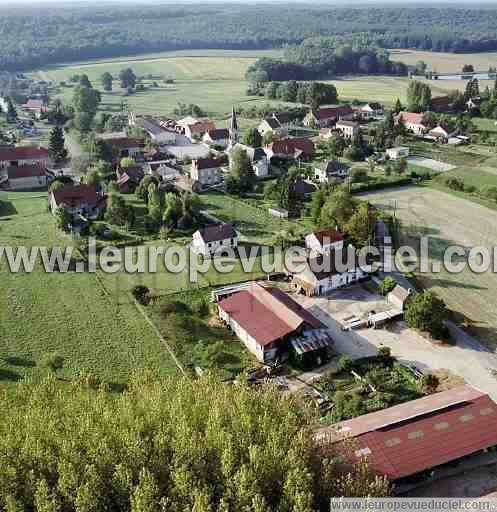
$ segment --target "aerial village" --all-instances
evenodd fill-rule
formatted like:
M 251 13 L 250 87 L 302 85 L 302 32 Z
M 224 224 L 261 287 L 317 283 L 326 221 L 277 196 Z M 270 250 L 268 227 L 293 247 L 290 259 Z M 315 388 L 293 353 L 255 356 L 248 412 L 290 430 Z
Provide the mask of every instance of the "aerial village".
M 368 171 L 395 178 L 394 187 L 423 179 L 423 173 L 443 172 L 452 166 L 439 160 L 418 157 L 412 149 L 420 141 L 442 147 L 468 144 L 470 136 L 463 124 L 450 121 L 454 107 L 449 96 L 432 98 L 429 111 L 419 113 L 387 109 L 375 101 L 360 105 L 342 104 L 312 108 L 300 118 L 293 112 L 270 112 L 248 131 L 241 128 L 236 104 L 223 122 L 196 115 L 168 118 L 122 109 L 119 130 L 103 129 L 94 133 L 95 151 L 111 155 L 98 173 L 80 174 L 69 159 L 62 143 L 57 156 L 53 139 L 50 148 L 37 145 L 17 145 L 6 132 L 0 151 L 0 191 L 46 191 L 48 207 L 58 228 L 77 241 L 92 233 L 102 243 L 113 243 L 116 224 L 128 233 L 137 217 L 125 208 L 129 198 L 146 198 L 148 213 L 141 221 L 154 237 L 172 241 L 176 230 L 182 231 L 182 240 L 203 258 L 222 258 L 223 249 L 266 243 L 237 212 L 233 217 L 197 202 L 245 196 L 253 200 L 245 205 L 249 215 L 264 215 L 265 222 L 285 228 L 305 210 L 316 204 L 317 222 L 304 224 L 298 233 L 289 228 L 280 242 L 298 244 L 305 252 L 302 271 L 294 273 L 284 270 L 256 277 L 240 275 L 232 282 L 207 285 L 210 321 L 240 346 L 249 362 L 246 377 L 253 386 L 269 382 L 285 393 L 295 393 L 317 410 L 321 422 L 315 437 L 340 444 L 351 438 L 357 443 L 351 457 L 369 459 L 374 469 L 392 479 L 396 493 L 403 494 L 430 480 L 495 461 L 497 406 L 497 386 L 482 360 L 450 342 L 465 335 L 446 317 L 433 317 L 440 304 L 395 268 L 368 273 L 359 267 L 315 272 L 312 259 L 324 260 L 370 244 L 385 252 L 395 245 L 395 219 L 369 206 L 364 214 L 352 193 L 362 191 Z M 57 113 L 58 106 L 35 95 L 17 108 L 15 126 L 26 138 L 35 135 L 40 120 Z M 319 194 L 343 193 L 342 212 L 319 217 L 327 208 L 326 197 L 319 203 Z M 152 288 L 136 285 L 132 291 L 138 306 L 145 311 L 154 300 Z M 481 99 L 472 95 L 461 107 L 466 112 L 477 110 Z M 430 311 L 421 313 L 425 322 L 415 323 L 424 298 Z M 202 375 L 207 369 L 197 362 L 190 369 L 193 375 Z M 14 107 L 3 97 L 0 105 L 6 114 Z M 227 375 L 226 385 L 235 384 L 239 375 Z M 156 218 L 154 207 L 167 197 Z M 265 195 L 274 199 L 269 203 L 257 199 Z M 408 177 L 408 163 L 417 167 Z

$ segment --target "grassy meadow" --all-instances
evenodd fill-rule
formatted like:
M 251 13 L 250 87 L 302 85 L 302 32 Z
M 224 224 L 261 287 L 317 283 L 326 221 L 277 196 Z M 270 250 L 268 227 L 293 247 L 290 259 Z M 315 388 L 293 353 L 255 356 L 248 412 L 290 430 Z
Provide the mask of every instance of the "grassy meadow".
M 81 371 L 94 373 L 109 383 L 120 384 L 126 382 L 134 369 L 149 368 L 160 374 L 170 374 L 176 371 L 173 362 L 161 345 L 156 335 L 132 304 L 119 303 L 109 296 L 100 283 L 97 274 L 69 272 L 65 273 L 45 273 L 38 262 L 33 273 L 11 273 L 3 260 L 0 268 L 0 381 L 15 381 L 25 376 L 35 376 L 46 370 L 40 367 L 40 362 L 46 354 L 55 352 L 64 358 L 64 367 L 57 372 L 60 377 L 72 379 Z M 53 218 L 47 211 L 46 194 L 35 196 L 28 193 L 8 193 L 1 192 L 0 201 L 7 201 L 8 208 L 0 213 L 0 246 L 44 246 L 51 247 L 72 245 L 73 241 L 55 229 Z

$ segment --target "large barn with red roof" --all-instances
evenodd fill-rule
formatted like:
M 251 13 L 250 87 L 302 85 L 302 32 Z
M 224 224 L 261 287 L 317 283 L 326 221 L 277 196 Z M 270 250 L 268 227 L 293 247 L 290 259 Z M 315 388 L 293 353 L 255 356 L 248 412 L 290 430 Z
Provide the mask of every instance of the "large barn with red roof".
M 290 351 L 304 360 L 312 353 L 325 355 L 332 342 L 324 325 L 310 312 L 302 307 L 283 291 L 274 287 L 267 287 L 253 282 L 249 287 L 236 292 L 218 304 L 220 317 L 239 338 L 251 353 L 255 355 L 260 362 L 271 363 L 277 360 L 285 359 Z
M 468 385 L 464 385 L 386 409 L 355 418 L 318 430 L 316 437 L 317 442 L 333 443 L 351 463 L 363 458 L 367 459 L 373 471 L 399 483 L 406 482 L 408 477 L 416 476 L 421 477 L 427 472 L 431 473 L 438 467 L 481 452 L 497 445 L 497 405 L 487 394 Z

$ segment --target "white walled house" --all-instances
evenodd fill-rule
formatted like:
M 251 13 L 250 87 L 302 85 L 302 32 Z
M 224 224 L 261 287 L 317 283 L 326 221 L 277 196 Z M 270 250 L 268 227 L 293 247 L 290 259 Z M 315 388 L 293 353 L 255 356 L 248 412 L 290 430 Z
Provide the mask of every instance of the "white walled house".
M 386 150 L 386 155 L 392 160 L 398 160 L 402 158 L 407 158 L 409 155 L 409 147 L 393 147 L 395 148 L 390 148 Z
M 45 168 L 38 165 L 24 165 L 26 166 L 10 167 L 7 170 L 8 189 L 15 191 L 45 188 L 47 184 L 47 177 Z
M 373 119 L 377 117 L 382 116 L 384 112 L 384 108 L 380 103 L 376 102 L 371 102 L 359 108 L 359 112 L 361 116 L 365 119 Z
M 193 183 L 201 186 L 202 187 L 210 186 L 218 184 L 222 181 L 221 161 L 211 158 L 200 158 L 192 161 L 190 173 L 190 177 Z
M 94 220 L 98 219 L 105 209 L 106 205 L 106 196 L 101 193 L 93 186 L 80 184 L 78 185 L 67 185 L 62 188 L 53 191 L 49 191 L 48 197 L 50 210 L 54 215 L 60 206 L 64 207 L 68 213 L 72 216 L 74 221 L 79 217 L 83 217 L 90 220 Z
M 256 177 L 261 178 L 266 177 L 269 172 L 269 167 L 268 158 L 263 148 L 253 148 L 244 144 L 238 143 L 230 149 L 229 154 L 229 164 L 231 169 L 233 162 L 233 157 L 234 151 L 240 149 L 245 151 L 252 165 L 253 170 Z
M 344 245 L 344 235 L 340 232 L 336 230 L 323 230 L 321 231 L 312 233 L 306 236 L 305 241 L 306 249 L 322 254 L 331 253 L 332 251 L 341 250 Z
M 296 292 L 311 296 L 319 296 L 328 294 L 332 291 L 355 283 L 367 277 L 367 273 L 361 269 L 358 263 L 354 246 L 349 246 L 345 249 L 339 249 L 309 258 L 303 264 L 303 269 L 299 272 L 292 274 L 292 285 Z
M 360 128 L 359 123 L 353 121 L 345 120 L 341 120 L 336 123 L 335 128 L 341 133 L 343 137 L 347 139 L 351 139 L 355 137 L 355 136 L 359 134 Z
M 35 165 L 45 168 L 50 164 L 49 151 L 43 147 L 31 146 L 19 146 L 17 147 L 4 147 L 0 148 L 0 169 L 6 169 L 10 167 L 30 166 Z
M 419 113 L 405 112 L 405 111 L 399 113 L 396 118 L 396 122 L 397 124 L 402 122 L 407 130 L 417 135 L 421 135 L 425 134 L 428 130 L 428 128 L 424 122 L 424 115 Z
M 219 146 L 225 148 L 229 145 L 230 141 L 230 130 L 224 128 L 220 129 L 209 130 L 203 137 L 203 142 L 211 146 Z
M 238 244 L 238 236 L 235 230 L 231 224 L 220 224 L 222 225 L 209 226 L 194 233 L 192 239 L 192 247 L 198 254 L 209 255 L 213 255 L 222 248 L 235 248 Z
M 340 180 L 345 178 L 349 175 L 350 171 L 350 166 L 349 166 L 336 160 L 327 160 L 322 162 L 319 166 L 314 168 L 314 175 L 315 179 L 321 183 L 330 183 L 336 180 Z

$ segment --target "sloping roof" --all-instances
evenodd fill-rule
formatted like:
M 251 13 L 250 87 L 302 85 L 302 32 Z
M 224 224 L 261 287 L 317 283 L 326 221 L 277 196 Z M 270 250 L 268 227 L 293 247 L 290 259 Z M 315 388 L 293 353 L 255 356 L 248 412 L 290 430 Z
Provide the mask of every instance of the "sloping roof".
M 269 125 L 269 127 L 273 129 L 277 129 L 281 126 L 278 120 L 272 117 L 267 117 L 269 118 L 265 118 L 264 121 L 265 122 Z
M 144 175 L 143 169 L 137 166 L 135 167 L 131 167 L 121 170 L 118 177 L 117 184 L 119 185 L 123 185 L 129 182 L 137 184 L 140 182 Z
M 314 112 L 314 115 L 317 120 L 329 119 L 333 119 L 333 118 L 337 119 L 341 117 L 346 116 L 353 114 L 353 109 L 349 105 L 345 106 L 333 107 L 321 108 Z
M 199 121 L 195 123 L 191 124 L 188 125 L 189 128 L 192 134 L 200 134 L 208 132 L 216 129 L 216 128 L 215 124 L 211 121 L 205 120 L 207 121 Z
M 287 124 L 291 122 L 291 118 L 290 114 L 286 113 L 283 113 L 279 112 L 281 113 L 275 113 L 273 114 L 273 118 L 277 120 L 281 125 L 283 124 Z
M 236 231 L 231 224 L 221 224 L 219 225 L 209 226 L 203 229 L 199 230 L 199 233 L 205 243 L 220 241 L 237 237 Z
M 348 438 L 353 438 L 356 442 L 353 454 L 349 454 L 349 458 L 353 460 L 366 456 L 373 470 L 394 480 L 417 473 L 460 458 L 497 444 L 497 406 L 488 395 L 468 385 L 459 387 L 336 424 L 317 431 L 316 440 L 329 440 L 336 443 Z
M 344 240 L 344 234 L 337 230 L 327 229 L 329 230 L 323 230 L 313 233 L 320 243 L 323 244 L 323 242 L 332 243 L 338 242 Z
M 219 168 L 224 163 L 221 159 L 209 158 L 200 158 L 192 161 L 193 165 L 195 165 L 198 170 L 210 169 L 215 168 Z
M 328 161 L 323 161 L 319 166 L 320 169 L 324 171 L 328 174 L 333 174 L 338 173 L 342 171 L 347 171 L 351 168 L 348 165 L 341 162 L 337 160 L 326 160 Z
M 141 148 L 144 147 L 144 139 L 125 137 L 121 137 L 119 138 L 115 138 L 107 139 L 108 144 L 114 147 L 121 149 Z
M 46 106 L 45 105 L 43 101 L 38 99 L 28 99 L 26 103 L 22 106 L 23 108 L 32 109 L 42 109 Z
M 415 113 L 402 111 L 398 114 L 397 119 L 399 122 L 401 118 L 403 122 L 405 122 L 413 124 L 423 125 L 424 114 Z
M 41 177 L 46 175 L 45 169 L 41 166 L 37 165 L 26 165 L 22 166 L 15 166 L 7 168 L 7 173 L 9 180 L 16 179 L 32 177 Z
M 394 298 L 399 300 L 399 301 L 403 303 L 408 299 L 411 294 L 411 291 L 398 284 L 397 284 L 393 290 L 388 294 L 388 299 Z
M 30 146 L 20 146 L 16 147 L 0 147 L 0 161 L 32 160 L 39 160 L 48 159 L 49 155 L 48 150 L 42 147 Z
M 383 106 L 378 102 L 370 102 L 368 103 L 362 107 L 363 109 L 368 107 L 372 110 L 377 110 L 375 111 L 383 110 Z
M 314 328 L 322 328 L 323 324 L 315 317 L 282 291 L 277 288 L 267 288 L 254 283 L 249 289 L 241 291 L 220 302 L 219 308 L 227 313 L 261 346 L 265 346 L 295 331 L 304 323 Z
M 57 205 L 64 204 L 70 207 L 76 207 L 82 203 L 86 203 L 89 205 L 96 205 L 102 198 L 102 196 L 98 194 L 97 189 L 93 186 L 81 184 L 79 185 L 67 185 L 60 189 L 51 192 Z
M 343 274 L 349 271 L 355 271 L 359 266 L 358 257 L 354 250 L 344 250 L 340 249 L 330 254 L 320 254 L 314 257 L 301 260 L 298 256 L 292 261 L 297 264 L 304 264 L 301 271 L 293 274 L 293 278 L 302 285 L 306 284 L 313 288 L 321 281 L 330 278 L 334 276 Z
M 228 129 L 223 128 L 219 129 L 209 130 L 207 133 L 211 140 L 218 140 L 229 139 L 230 133 Z
M 268 147 L 272 150 L 274 154 L 281 154 L 290 156 L 294 156 L 298 150 L 302 154 L 310 156 L 314 154 L 315 150 L 314 144 L 311 140 L 304 138 L 285 138 L 271 143 Z
M 359 123 L 355 122 L 356 121 L 343 120 L 339 120 L 336 124 L 337 128 L 340 125 L 344 126 L 353 127 L 358 127 L 360 126 Z

